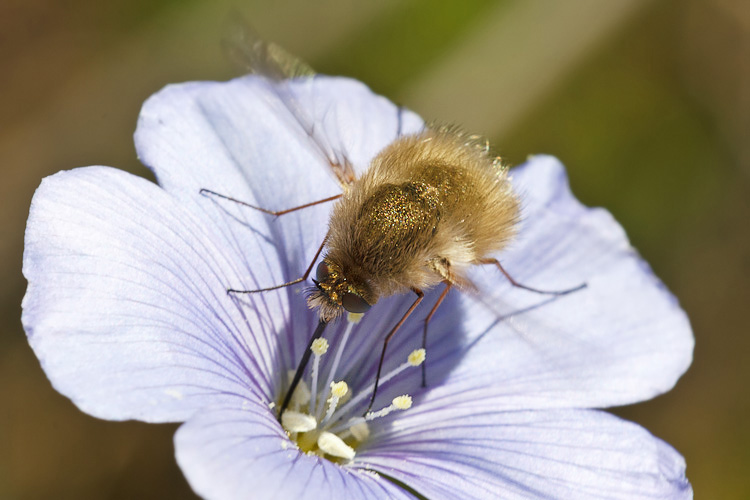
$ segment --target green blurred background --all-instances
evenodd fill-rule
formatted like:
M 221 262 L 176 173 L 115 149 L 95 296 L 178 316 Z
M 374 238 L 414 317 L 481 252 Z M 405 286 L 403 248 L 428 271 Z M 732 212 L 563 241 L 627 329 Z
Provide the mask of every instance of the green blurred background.
M 687 472 L 699 499 L 750 499 L 749 355 L 750 257 L 750 4 L 745 0 L 531 0 L 440 2 L 429 0 L 232 2 L 127 0 L 1 0 L 0 13 L 0 399 L 0 499 L 192 498 L 191 492 L 174 461 L 171 439 L 176 426 L 102 422 L 82 413 L 51 388 L 27 344 L 20 323 L 20 304 L 26 284 L 21 274 L 23 234 L 30 198 L 43 176 L 78 166 L 103 163 L 145 175 L 135 156 L 131 139 L 141 102 L 170 81 L 226 79 L 238 73 L 219 48 L 228 14 L 238 9 L 265 38 L 277 41 L 324 73 L 350 75 L 429 119 L 457 123 L 491 138 L 495 148 L 513 165 L 532 153 L 556 154 L 568 167 L 574 192 L 587 204 L 606 206 L 626 228 L 633 242 L 678 297 L 692 320 L 697 341 L 694 365 L 672 392 L 655 400 L 615 411 L 671 443 L 687 458 Z

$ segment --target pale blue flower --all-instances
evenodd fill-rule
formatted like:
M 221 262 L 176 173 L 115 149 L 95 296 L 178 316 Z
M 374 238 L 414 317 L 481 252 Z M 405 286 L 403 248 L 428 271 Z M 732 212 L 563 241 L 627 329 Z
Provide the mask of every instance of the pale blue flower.
M 554 299 L 513 288 L 492 267 L 476 268 L 471 275 L 481 294 L 452 292 L 432 322 L 427 353 L 428 386 L 422 389 L 419 368 L 408 368 L 383 385 L 374 409 L 386 407 L 394 396 L 411 394 L 414 406 L 368 422 L 369 436 L 353 441 L 343 422 L 361 415 L 362 408 L 342 416 L 341 429 L 329 429 L 352 445 L 353 457 L 303 454 L 276 420 L 276 406 L 318 320 L 306 305 L 302 286 L 243 296 L 227 295 L 226 288 L 257 289 L 293 280 L 304 272 L 326 233 L 330 203 L 276 218 L 199 192 L 204 187 L 275 211 L 337 194 L 341 190 L 307 135 L 263 79 L 251 76 L 224 83 L 202 82 L 170 86 L 146 101 L 136 131 L 137 154 L 156 176 L 159 185 L 109 167 L 91 167 L 62 172 L 44 180 L 34 197 L 26 233 L 24 273 L 29 282 L 22 319 L 30 342 L 55 388 L 92 416 L 114 420 L 137 419 L 149 422 L 185 422 L 175 436 L 176 457 L 194 491 L 208 498 L 414 498 L 396 480 L 429 499 L 520 498 L 691 498 L 683 459 L 674 449 L 638 426 L 596 409 L 643 401 L 669 390 L 692 361 L 693 336 L 681 307 L 630 246 L 622 229 L 605 210 L 585 208 L 571 196 L 562 165 L 552 157 L 535 157 L 512 171 L 513 187 L 522 195 L 524 216 L 517 241 L 498 257 L 519 282 L 540 288 L 564 289 L 586 281 L 587 289 Z M 361 173 L 371 158 L 399 134 L 419 131 L 422 121 L 350 79 L 317 77 L 289 87 L 316 127 Z M 328 328 L 329 351 L 319 359 L 318 401 L 329 380 L 346 381 L 354 397 L 372 383 L 382 338 L 413 297 L 399 296 L 381 301 L 357 325 L 342 321 Z M 408 354 L 420 346 L 425 306 L 398 333 L 388 351 L 385 374 L 405 362 Z M 350 336 L 335 374 L 328 374 L 347 328 Z M 438 297 L 433 289 L 425 303 Z

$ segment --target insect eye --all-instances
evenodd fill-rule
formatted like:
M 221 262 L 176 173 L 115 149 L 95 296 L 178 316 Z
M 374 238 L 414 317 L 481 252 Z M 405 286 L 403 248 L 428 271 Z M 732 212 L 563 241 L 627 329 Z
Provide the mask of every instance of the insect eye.
M 316 280 L 320 282 L 325 280 L 328 276 L 330 271 L 328 265 L 322 260 L 318 265 L 316 269 Z
M 346 311 L 353 313 L 363 313 L 369 310 L 371 306 L 361 297 L 353 293 L 345 293 L 342 299 L 342 305 Z

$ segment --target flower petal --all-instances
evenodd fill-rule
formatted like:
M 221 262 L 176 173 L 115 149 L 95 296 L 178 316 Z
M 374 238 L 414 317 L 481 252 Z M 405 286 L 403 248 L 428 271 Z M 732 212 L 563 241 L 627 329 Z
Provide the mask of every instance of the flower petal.
M 255 227 L 264 220 L 270 227 L 262 235 L 282 259 L 282 273 L 265 281 L 242 279 L 224 285 L 240 289 L 255 289 L 273 286 L 299 278 L 312 260 L 326 233 L 331 203 L 311 207 L 275 218 L 225 200 L 200 196 L 200 189 L 206 189 L 271 210 L 282 210 L 323 199 L 341 193 L 341 187 L 334 179 L 328 156 L 349 160 L 357 173 L 363 171 L 375 155 L 399 135 L 419 131 L 424 125 L 419 117 L 374 94 L 362 83 L 349 79 L 320 76 L 292 81 L 285 85 L 273 85 L 263 78 L 252 75 L 227 82 L 199 82 L 168 86 L 144 103 L 135 137 L 137 150 L 142 161 L 153 170 L 161 186 L 187 203 L 196 204 L 213 222 L 215 228 L 238 255 L 248 255 L 248 239 L 257 239 Z M 313 329 L 306 326 L 313 316 L 300 300 L 292 315 L 281 342 L 286 346 L 286 366 L 293 366 Z M 312 140 L 290 109 L 309 123 L 314 123 L 317 141 Z M 298 295 L 300 287 L 294 287 L 288 293 Z
M 333 180 L 329 158 L 350 162 L 357 173 L 361 173 L 377 153 L 400 135 L 422 130 L 423 122 L 418 116 L 373 93 L 361 82 L 345 78 L 320 76 L 312 79 L 292 80 L 286 85 L 275 85 L 260 77 L 250 75 L 226 82 L 195 82 L 168 86 L 147 100 L 141 112 L 135 137 L 139 158 L 157 174 L 160 185 L 169 191 L 185 191 L 191 196 L 196 196 L 195 187 L 223 187 L 247 190 L 229 194 L 255 195 L 248 202 L 278 202 L 277 194 L 283 189 L 286 198 L 300 202 L 308 195 L 324 197 L 320 190 L 336 184 Z M 314 125 L 314 140 L 294 116 Z M 267 209 L 279 208 L 262 204 Z
M 675 450 L 640 427 L 603 412 L 591 410 L 560 410 L 501 412 L 481 403 L 474 408 L 467 404 L 448 406 L 423 403 L 391 422 L 393 426 L 373 429 L 368 446 L 359 453 L 355 463 L 397 479 L 427 498 L 457 498 L 468 499 L 491 498 L 518 499 L 541 498 L 588 499 L 613 498 L 632 499 L 636 498 L 685 499 L 692 498 L 692 490 L 684 475 L 685 461 Z
M 201 496 L 218 500 L 257 498 L 274 498 L 379 499 L 414 498 L 390 482 L 372 472 L 338 465 L 317 456 L 304 454 L 291 443 L 274 418 L 270 410 L 252 399 L 244 399 L 237 397 L 220 406 L 207 409 L 181 426 L 175 437 L 176 456 L 179 464 L 194 490 Z
M 114 169 L 94 167 L 59 173 L 44 180 L 34 197 L 27 227 L 23 271 L 30 284 L 23 302 L 23 322 L 31 344 L 54 386 L 89 414 L 108 419 L 136 418 L 149 421 L 182 421 L 196 409 L 241 388 L 251 387 L 260 396 L 269 399 L 273 386 L 276 332 L 282 328 L 287 306 L 280 295 L 254 298 L 254 308 L 240 307 L 224 290 L 240 274 L 248 273 L 207 222 L 152 183 Z M 258 280 L 266 279 L 279 265 L 269 253 L 262 265 L 251 268 Z
M 515 288 L 492 265 L 474 270 L 473 279 L 482 291 L 479 296 L 461 295 L 463 322 L 452 344 L 444 340 L 428 348 L 428 370 L 440 375 L 459 360 L 458 365 L 444 380 L 435 379 L 436 390 L 447 398 L 493 399 L 500 409 L 526 409 L 557 407 L 603 407 L 645 400 L 670 389 L 692 361 L 693 338 L 688 319 L 676 300 L 629 244 L 622 229 L 606 210 L 585 208 L 570 194 L 563 167 L 552 157 L 535 157 L 525 166 L 513 171 L 514 187 L 523 194 L 526 215 L 515 243 L 499 256 L 505 269 L 521 284 L 548 290 L 565 290 L 585 282 L 587 288 L 562 296 L 546 296 Z M 452 320 L 438 312 L 432 323 Z

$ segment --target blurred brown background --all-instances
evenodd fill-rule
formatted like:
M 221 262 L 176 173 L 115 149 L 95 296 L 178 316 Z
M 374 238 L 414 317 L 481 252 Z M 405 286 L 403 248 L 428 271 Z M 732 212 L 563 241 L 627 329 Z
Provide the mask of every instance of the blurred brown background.
M 225 79 L 237 74 L 220 49 L 227 15 L 236 7 L 261 33 L 312 63 L 321 72 L 354 76 L 429 119 L 458 123 L 491 138 L 498 151 L 515 165 L 532 153 L 554 153 L 568 166 L 574 191 L 586 204 L 607 206 L 624 225 L 632 240 L 682 302 L 693 322 L 697 343 L 694 365 L 673 391 L 657 400 L 616 411 L 671 443 L 687 458 L 688 474 L 699 499 L 750 499 L 750 426 L 748 307 L 750 296 L 750 4 L 744 0 L 529 0 L 441 2 L 426 0 L 245 2 L 153 0 L 3 0 L 0 6 L 0 399 L 0 499 L 190 498 L 192 494 L 174 461 L 171 439 L 175 427 L 99 421 L 78 411 L 68 400 L 53 391 L 28 346 L 18 318 L 25 285 L 21 272 L 23 233 L 30 199 L 41 178 L 58 170 L 103 163 L 144 175 L 135 157 L 132 135 L 141 102 L 167 83 L 199 79 Z

